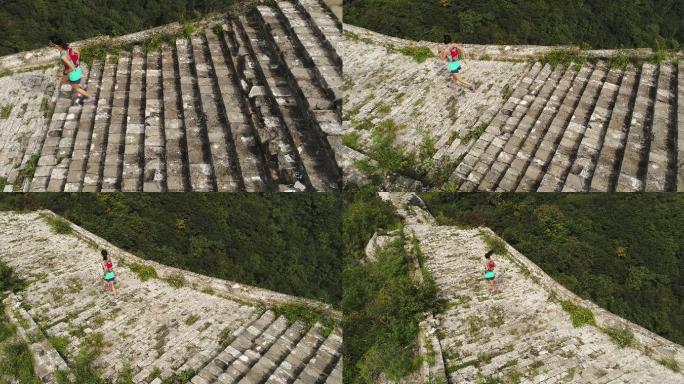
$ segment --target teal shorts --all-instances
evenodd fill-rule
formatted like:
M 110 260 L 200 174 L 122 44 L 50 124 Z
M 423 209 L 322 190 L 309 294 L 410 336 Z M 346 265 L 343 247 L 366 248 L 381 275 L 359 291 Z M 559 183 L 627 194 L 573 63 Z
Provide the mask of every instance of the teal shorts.
M 68 74 L 69 82 L 71 84 L 80 84 L 81 76 L 82 78 L 82 70 L 80 66 L 73 71 Z
M 113 281 L 115 278 L 115 273 L 113 272 L 109 272 L 105 274 L 104 279 L 107 281 Z
M 453 62 L 449 62 L 449 69 L 451 73 L 457 73 L 460 71 L 461 67 L 461 65 L 460 61 L 455 61 Z
M 486 271 L 484 275 L 485 280 L 491 280 L 495 278 L 495 274 L 494 271 Z

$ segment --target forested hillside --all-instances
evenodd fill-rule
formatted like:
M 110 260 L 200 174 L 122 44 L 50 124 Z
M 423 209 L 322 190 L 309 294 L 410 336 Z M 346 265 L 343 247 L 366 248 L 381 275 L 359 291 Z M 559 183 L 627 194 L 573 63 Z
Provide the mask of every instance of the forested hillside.
M 0 209 L 31 209 L 48 208 L 116 245 L 141 257 L 211 276 L 258 286 L 289 294 L 319 299 L 336 305 L 341 297 L 341 199 L 336 194 L 200 194 L 28 194 L 0 195 Z
M 560 283 L 582 297 L 587 298 L 604 308 L 680 344 L 684 344 L 684 194 L 679 194 L 427 194 L 423 196 L 431 211 L 441 223 L 474 226 L 484 225 L 491 228 Z
M 251 3 L 244 0 L 8 0 L 0 2 L 0 56 L 46 46 L 50 35 L 57 34 L 72 42 L 99 35 L 122 35 L 177 21 L 182 21 L 200 17 L 208 12 L 223 10 L 238 3 Z
M 678 48 L 684 41 L 684 2 L 680 0 L 616 0 L 604 1 L 582 0 L 486 0 L 470 1 L 448 0 L 344 0 L 344 18 L 345 22 L 397 37 L 441 42 L 444 34 L 450 34 L 459 41 L 468 43 L 491 44 L 581 45 L 596 48 L 630 48 L 637 47 Z

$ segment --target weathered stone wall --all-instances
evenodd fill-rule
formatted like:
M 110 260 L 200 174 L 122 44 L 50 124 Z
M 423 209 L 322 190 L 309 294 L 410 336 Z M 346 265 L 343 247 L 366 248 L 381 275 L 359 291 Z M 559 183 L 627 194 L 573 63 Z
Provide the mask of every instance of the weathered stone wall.
M 105 379 L 115 380 L 129 369 L 135 383 L 158 383 L 172 376 L 191 375 L 193 384 L 221 382 L 291 382 L 295 381 L 341 383 L 341 329 L 315 324 L 310 325 L 296 319 L 292 322 L 273 311 L 280 304 L 296 303 L 321 309 L 333 318 L 342 316 L 327 305 L 258 288 L 212 278 L 146 261 L 119 249 L 73 224 L 73 233 L 66 235 L 55 234 L 45 218 L 55 216 L 45 211 L 22 214 L 7 212 L 0 213 L 0 258 L 30 283 L 25 289 L 8 299 L 8 310 L 13 319 L 26 319 L 25 337 L 34 353 L 36 372 L 48 382 L 53 382 L 55 370 L 64 368 L 63 359 L 71 370 L 76 357 L 84 345 L 99 345 L 102 353 L 94 357 L 94 362 L 101 370 Z M 116 298 L 103 287 L 99 248 L 106 248 L 112 256 L 116 273 Z M 156 274 L 144 282 L 138 274 L 141 266 L 153 267 Z M 48 341 L 59 337 L 66 346 L 57 355 Z
M 449 373 L 449 382 L 472 382 L 489 379 L 507 382 L 538 383 L 572 382 L 585 383 L 679 382 L 684 380 L 684 375 L 665 366 L 664 361 L 676 361 L 681 367 L 684 362 L 684 347 L 663 338 L 639 326 L 612 314 L 570 292 L 554 281 L 533 263 L 507 244 L 508 256 L 494 256 L 500 293 L 491 293 L 483 280 L 484 255 L 488 248 L 482 236 L 498 237 L 488 228 L 465 229 L 438 225 L 416 195 L 395 193 L 381 195 L 394 204 L 407 225 L 406 229 L 418 239 L 427 269 L 439 287 L 439 296 L 447 302 L 447 309 L 432 321 Z M 594 314 L 596 326 L 586 325 L 577 329 L 573 326 L 569 314 L 562 309 L 562 300 L 590 309 Z M 634 344 L 621 348 L 602 330 L 610 327 L 625 330 L 634 335 Z

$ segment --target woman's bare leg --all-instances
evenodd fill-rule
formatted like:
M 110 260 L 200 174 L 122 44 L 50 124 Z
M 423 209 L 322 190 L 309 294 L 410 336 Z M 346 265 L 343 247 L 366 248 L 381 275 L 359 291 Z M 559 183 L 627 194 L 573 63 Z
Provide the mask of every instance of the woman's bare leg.
M 91 98 L 91 95 L 86 91 L 79 86 L 81 85 L 75 84 L 71 84 L 72 89 L 77 92 L 83 96 L 87 98 Z
M 117 295 L 116 289 L 114 283 L 115 282 L 110 282 L 110 286 L 114 296 L 115 298 Z
M 463 79 L 459 76 L 457 74 L 453 73 L 452 75 L 452 79 L 457 83 L 460 83 L 469 88 L 472 86 L 471 84 Z

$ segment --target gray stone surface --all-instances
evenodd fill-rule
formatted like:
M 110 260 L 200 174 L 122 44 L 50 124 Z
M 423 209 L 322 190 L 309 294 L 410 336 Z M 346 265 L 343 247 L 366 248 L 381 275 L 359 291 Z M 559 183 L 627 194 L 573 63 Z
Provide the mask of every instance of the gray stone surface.
M 502 382 L 539 383 L 571 382 L 576 383 L 684 383 L 684 373 L 671 370 L 660 363 L 663 358 L 674 359 L 681 365 L 684 360 L 684 348 L 614 315 L 569 292 L 511 246 L 506 245 L 509 256 L 494 256 L 497 267 L 499 293 L 491 294 L 482 278 L 484 255 L 488 248 L 482 237 L 483 233 L 497 237 L 492 231 L 486 228 L 464 229 L 451 226 L 440 226 L 422 206 L 419 198 L 411 194 L 392 193 L 381 196 L 393 203 L 404 220 L 408 232 L 416 236 L 424 257 L 424 265 L 438 286 L 438 295 L 448 303 L 446 312 L 438 314 L 434 323 L 446 364 L 450 367 L 450 382 L 477 382 L 489 379 Z M 570 315 L 561 308 L 560 300 L 567 300 L 593 310 L 597 326 L 573 327 Z M 609 326 L 629 329 L 634 335 L 636 343 L 630 347 L 620 348 L 599 328 Z
M 325 337 L 320 324 L 310 327 L 298 320 L 289 325 L 286 318 L 276 316 L 270 308 L 275 304 L 294 302 L 326 308 L 324 304 L 240 284 L 211 278 L 145 261 L 118 249 L 74 225 L 75 235 L 55 235 L 41 215 L 52 215 L 48 212 L 21 214 L 6 212 L 0 214 L 0 258 L 31 283 L 12 301 L 10 308 L 19 315 L 23 314 L 32 325 L 27 332 L 42 333 L 47 337 L 65 337 L 68 341 L 66 365 L 70 364 L 87 338 L 100 334 L 104 337 L 103 352 L 95 362 L 107 379 L 116 380 L 127 364 L 132 368 L 135 383 L 154 382 L 153 372 L 158 372 L 162 379 L 193 369 L 197 373 L 191 382 L 260 382 L 282 376 L 293 381 L 305 373 L 316 377 L 317 382 L 341 383 L 341 379 L 329 378 L 340 358 L 342 339 L 341 329 L 334 329 Z M 103 289 L 98 246 L 105 246 L 113 257 L 117 274 L 117 299 Z M 64 368 L 50 351 L 49 342 L 31 347 L 37 355 L 47 374 Z M 132 262 L 154 266 L 160 278 L 142 282 L 130 268 Z M 162 279 L 174 274 L 181 274 L 185 280 L 185 287 L 174 288 Z
M 464 45 L 467 57 L 460 75 L 467 80 L 481 85 L 475 93 L 460 89 L 456 92 L 446 87 L 448 81 L 444 63 L 435 58 L 429 58 L 421 64 L 399 52 L 403 47 L 418 46 L 435 51 L 442 46 L 434 43 L 409 41 L 381 35 L 357 27 L 345 25 L 345 37 L 341 50 L 345 60 L 345 110 L 342 133 L 351 135 L 354 157 L 373 164 L 370 147 L 382 121 L 392 120 L 396 126 L 395 146 L 407 157 L 417 157 L 428 148 L 435 150 L 430 161 L 420 160 L 422 169 L 412 173 L 429 173 L 409 183 L 404 182 L 406 175 L 391 175 L 379 187 L 386 190 L 402 190 L 431 188 L 466 191 L 676 191 L 682 176 L 680 137 L 681 121 L 678 117 L 681 102 L 678 96 L 682 76 L 678 66 L 668 62 L 657 64 L 645 63 L 637 68 L 631 65 L 624 69 L 608 67 L 608 61 L 594 61 L 553 68 L 532 62 L 538 57 L 557 47 L 513 47 Z M 355 185 L 368 183 L 356 161 L 339 162 L 343 169 L 345 183 Z M 615 51 L 592 52 L 600 58 L 610 57 Z M 336 146 L 339 156 L 349 156 L 349 150 Z M 446 170 L 454 170 L 446 182 L 441 174 Z M 638 56 L 646 51 L 633 51 Z
M 341 179 L 335 155 L 328 140 L 329 135 L 339 135 L 341 130 L 342 62 L 335 49 L 341 38 L 341 24 L 322 3 L 315 0 L 291 0 L 258 7 L 236 20 L 216 16 L 199 22 L 199 31 L 189 38 L 182 38 L 156 52 L 147 52 L 135 44 L 135 37 L 146 38 L 146 32 L 127 37 L 135 48 L 103 63 L 95 61 L 90 79 L 85 73 L 83 81 L 97 97 L 96 105 L 82 107 L 76 103 L 72 93 L 65 87 L 54 100 L 55 112 L 49 124 L 42 120 L 42 128 L 31 126 L 36 144 L 27 145 L 24 128 L 3 130 L 8 140 L 22 143 L 6 150 L 0 147 L 0 166 L 7 163 L 7 170 L 0 168 L 0 177 L 14 173 L 35 153 L 41 157 L 29 189 L 33 191 L 150 191 L 275 191 L 280 190 L 335 191 L 341 189 Z M 20 83 L 28 74 L 6 76 L 8 82 Z M 30 101 L 29 114 L 40 108 L 42 99 Z M 14 68 L 21 60 L 0 59 Z M 54 85 L 52 78 L 36 88 Z M 8 94 L 15 91 L 8 83 Z M 23 155 L 27 146 L 32 152 Z M 13 105 L 22 101 L 11 99 Z
M 56 68 L 46 70 L 39 70 L 13 75 L 0 77 L 0 180 L 6 181 L 4 191 L 23 191 L 26 183 L 21 183 L 19 175 L 20 170 L 24 169 L 32 156 L 41 151 L 42 139 L 48 131 L 49 123 L 49 110 L 51 102 L 57 91 L 56 77 L 57 73 Z

